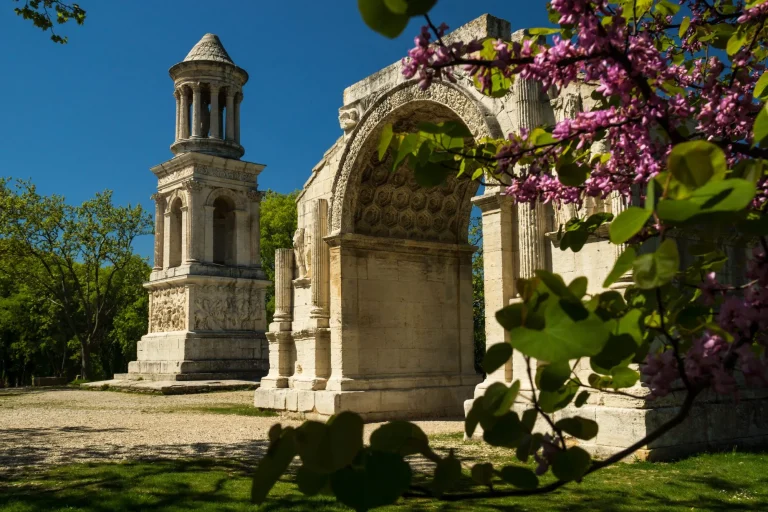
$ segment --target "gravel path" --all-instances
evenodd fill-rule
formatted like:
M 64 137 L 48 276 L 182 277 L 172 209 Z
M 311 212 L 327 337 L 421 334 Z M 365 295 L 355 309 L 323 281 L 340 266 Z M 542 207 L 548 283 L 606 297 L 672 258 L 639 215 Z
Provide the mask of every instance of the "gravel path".
M 80 462 L 96 462 L 151 458 L 224 457 L 253 461 L 265 452 L 268 429 L 274 424 L 299 425 L 299 421 L 283 417 L 260 417 L 213 413 L 200 409 L 209 407 L 252 406 L 253 391 L 222 392 L 206 394 L 167 396 L 65 389 L 51 390 L 0 390 L 0 473 L 34 466 Z M 426 421 L 417 423 L 429 434 L 459 433 L 463 428 L 462 421 Z M 368 424 L 366 428 L 366 437 L 376 428 L 377 424 Z

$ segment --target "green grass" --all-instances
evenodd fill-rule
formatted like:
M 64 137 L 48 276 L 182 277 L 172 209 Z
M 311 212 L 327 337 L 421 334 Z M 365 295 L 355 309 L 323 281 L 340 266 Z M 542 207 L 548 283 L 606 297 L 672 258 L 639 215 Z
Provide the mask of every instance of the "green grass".
M 588 477 L 582 484 L 572 484 L 564 490 L 544 496 L 448 503 L 431 500 L 402 500 L 397 506 L 383 510 L 576 511 L 666 511 L 717 510 L 721 511 L 768 510 L 768 460 L 765 455 L 733 453 L 704 455 L 669 464 L 651 463 L 621 464 Z M 153 511 L 237 511 L 254 510 L 248 500 L 250 489 L 249 466 L 230 461 L 187 460 L 177 461 L 136 462 L 116 464 L 75 464 L 0 478 L 0 511 L 26 512 L 39 511 L 84 511 L 93 512 L 130 510 Z M 296 489 L 290 475 L 278 484 L 261 510 L 303 510 L 317 512 L 346 509 L 328 497 L 304 498 Z M 468 479 L 463 483 L 464 491 L 473 486 Z
M 224 414 L 246 416 L 269 417 L 275 417 L 279 415 L 276 411 L 266 410 L 256 408 L 251 405 L 223 405 L 219 406 L 197 407 L 193 409 L 189 408 L 184 408 L 185 411 L 191 410 L 214 414 Z

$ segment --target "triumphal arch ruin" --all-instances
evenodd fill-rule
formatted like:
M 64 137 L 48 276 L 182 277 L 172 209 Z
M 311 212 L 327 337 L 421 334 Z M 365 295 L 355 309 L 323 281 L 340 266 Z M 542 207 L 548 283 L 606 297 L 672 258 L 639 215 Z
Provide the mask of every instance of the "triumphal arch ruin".
M 582 84 L 554 93 L 543 91 L 539 84 L 518 79 L 508 95 L 495 99 L 481 95 L 468 76 L 459 76 L 457 84 L 438 82 L 423 92 L 415 80 L 406 80 L 396 63 L 345 89 L 339 118 L 343 134 L 315 166 L 298 199 L 299 222 L 293 248 L 279 250 L 276 256 L 276 313 L 269 327 L 269 371 L 255 394 L 255 406 L 322 418 L 349 409 L 369 420 L 463 415 L 466 407 L 492 383 L 520 381 L 529 388 L 523 359 L 517 353 L 506 365 L 482 380 L 473 369 L 471 257 L 475 249 L 467 243 L 468 224 L 473 204 L 482 214 L 487 346 L 509 340 L 492 313 L 517 300 L 516 279 L 532 277 L 536 269 L 548 269 L 562 275 L 566 282 L 583 275 L 589 279 L 589 292 L 597 292 L 620 252 L 601 232 L 590 238 L 580 253 L 559 250 L 557 228 L 574 216 L 604 211 L 619 214 L 627 205 L 619 196 L 587 201 L 581 208 L 517 205 L 497 187 L 488 187 L 478 196 L 476 182 L 451 177 L 444 185 L 426 189 L 419 186 L 407 165 L 391 173 L 387 164 L 378 160 L 377 148 L 383 127 L 392 122 L 396 131 L 406 131 L 421 122 L 461 121 L 477 139 L 549 124 L 592 108 L 591 89 Z M 662 456 L 736 442 L 747 445 L 768 435 L 768 413 L 746 394 L 739 404 L 703 403 L 689 421 L 697 425 L 677 436 L 672 432 L 647 448 Z M 577 413 L 598 421 L 602 429 L 595 439 L 581 445 L 598 454 L 612 453 L 633 443 L 676 412 L 674 400 L 652 402 L 596 392 Z M 524 32 L 512 33 L 509 22 L 486 15 L 451 33 L 446 39 L 521 38 Z M 621 290 L 633 280 L 629 275 L 612 287 Z M 589 374 L 588 367 L 576 371 Z
M 158 179 L 157 193 L 152 196 L 156 204 L 154 267 L 146 287 L 149 292 L 149 332 L 138 342 L 137 361 L 129 363 L 129 374 L 115 375 L 116 379 L 173 380 L 256 379 L 267 373 L 265 292 L 269 284 L 261 267 L 259 241 L 260 193 L 257 189 L 257 177 L 265 166 L 240 160 L 244 153 L 240 140 L 240 105 L 248 75 L 232 61 L 216 35 L 206 34 L 192 49 L 184 60 L 170 69 L 176 103 L 175 140 L 171 147 L 174 158 L 151 169 Z

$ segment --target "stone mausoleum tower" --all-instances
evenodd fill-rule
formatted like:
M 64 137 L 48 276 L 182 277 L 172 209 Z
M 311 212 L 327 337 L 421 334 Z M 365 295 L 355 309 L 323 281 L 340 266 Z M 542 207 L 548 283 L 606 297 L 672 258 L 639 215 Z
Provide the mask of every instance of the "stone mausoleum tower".
M 232 61 L 216 35 L 206 34 L 192 49 L 184 60 L 170 69 L 176 103 L 175 141 L 171 146 L 174 158 L 151 169 L 158 179 L 158 191 L 153 197 L 156 205 L 154 267 L 146 287 L 150 293 L 149 332 L 138 342 L 137 361 L 129 363 L 129 373 L 115 378 L 157 380 L 256 379 L 267 373 L 268 363 L 266 338 L 265 290 L 269 284 L 261 267 L 259 241 L 260 193 L 257 189 L 257 177 L 265 166 L 240 160 L 244 153 L 240 140 L 240 106 L 248 74 Z

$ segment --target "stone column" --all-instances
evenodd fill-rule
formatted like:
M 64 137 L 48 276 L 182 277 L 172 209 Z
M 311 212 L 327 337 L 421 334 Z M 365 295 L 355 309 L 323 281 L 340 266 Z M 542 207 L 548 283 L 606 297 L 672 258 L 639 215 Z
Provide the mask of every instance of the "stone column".
M 193 105 L 192 128 L 192 137 L 201 137 L 202 119 L 202 103 L 201 84 L 196 83 L 192 85 L 193 93 Z
M 177 88 L 174 92 L 174 96 L 176 100 L 176 115 L 175 136 L 175 140 L 179 140 L 181 137 L 181 111 L 182 107 L 181 102 L 181 93 Z
M 242 101 L 243 97 L 242 92 L 238 92 L 235 98 L 234 123 L 234 139 L 236 143 L 240 144 L 240 105 Z
M 219 102 L 219 85 L 211 85 L 210 88 L 211 99 L 210 118 L 210 137 L 213 138 L 222 139 L 221 134 Z
M 293 249 L 277 249 L 275 256 L 275 313 L 269 331 L 266 335 L 269 342 L 269 374 L 262 379 L 260 387 L 264 389 L 273 388 L 288 388 L 288 381 L 293 371 L 291 357 L 292 284 L 293 272 Z
M 226 141 L 234 141 L 235 129 L 235 112 L 234 101 L 235 93 L 232 87 L 227 87 L 226 96 Z
M 207 205 L 203 207 L 204 211 L 204 261 L 211 263 L 213 260 L 213 233 L 214 213 L 215 207 L 211 205 Z
M 181 122 L 180 133 L 180 139 L 188 139 L 190 135 L 189 130 L 189 110 L 190 108 L 189 95 L 186 87 L 182 86 L 180 90 L 182 104 L 181 115 L 180 124 Z
M 251 215 L 250 222 L 251 226 L 250 255 L 250 265 L 253 267 L 260 267 L 260 202 L 263 196 L 262 192 L 256 190 L 248 191 L 248 197 L 250 200 L 250 207 Z
M 328 212 L 328 204 L 326 199 L 318 199 L 313 204 L 312 222 L 311 277 L 311 294 L 312 308 L 310 312 L 310 318 L 329 319 L 329 306 L 328 302 L 329 288 L 329 248 L 324 238 L 327 234 Z M 324 325 L 317 327 L 328 327 L 327 320 Z
M 193 180 L 189 180 L 183 184 L 188 198 L 188 209 L 186 222 L 184 226 L 187 232 L 186 245 L 186 261 L 191 262 L 197 262 L 202 260 L 204 244 L 201 234 L 200 216 L 201 210 L 199 206 L 200 198 L 200 194 L 203 189 L 203 185 L 199 181 Z
M 292 249 L 277 249 L 275 257 L 275 313 L 273 319 L 274 323 L 284 323 L 292 321 L 292 289 L 293 267 L 294 256 Z
M 160 193 L 151 195 L 151 199 L 155 202 L 155 226 L 154 249 L 154 259 L 153 270 L 162 270 L 164 258 L 164 246 L 165 220 L 164 216 L 165 202 L 163 197 Z
M 547 206 L 538 202 L 534 205 L 523 203 L 517 205 L 517 226 L 518 252 L 519 256 L 517 277 L 527 279 L 535 276 L 535 269 L 546 269 L 546 246 L 544 236 L 548 229 Z M 544 115 L 541 98 L 541 85 L 535 81 L 527 80 L 516 80 L 514 90 L 517 113 L 517 129 L 526 128 L 530 130 L 544 124 Z M 527 366 L 522 354 L 515 351 L 512 358 L 512 379 L 520 379 L 522 389 L 531 389 L 527 377 Z
M 236 249 L 235 257 L 236 265 L 241 266 L 247 266 L 250 262 L 250 244 L 249 211 L 247 210 L 235 210 Z
M 171 236 L 171 219 L 172 213 L 168 210 L 164 212 L 163 219 L 164 226 L 163 233 L 163 256 L 162 260 L 163 264 L 163 269 L 168 269 L 170 264 Z
M 515 264 L 517 260 L 515 206 L 512 198 L 502 195 L 498 192 L 489 192 L 473 199 L 473 204 L 482 210 L 484 285 L 486 316 L 485 320 L 486 350 L 495 344 L 509 341 L 508 333 L 496 320 L 494 312 L 504 308 L 516 294 L 515 281 Z M 510 383 L 512 379 L 512 363 L 508 362 L 504 366 L 487 376 L 484 382 L 478 385 L 475 395 L 479 397 L 492 382 Z

